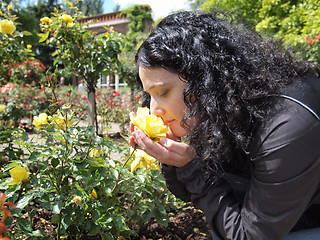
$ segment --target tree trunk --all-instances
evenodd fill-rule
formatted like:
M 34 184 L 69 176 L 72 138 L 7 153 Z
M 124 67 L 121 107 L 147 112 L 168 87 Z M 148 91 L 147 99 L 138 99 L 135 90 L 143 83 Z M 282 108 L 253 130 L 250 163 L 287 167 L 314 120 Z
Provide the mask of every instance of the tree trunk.
M 92 86 L 88 86 L 88 108 L 87 112 L 88 114 L 88 125 L 91 126 L 95 126 L 96 130 L 96 133 L 98 133 L 98 128 L 96 115 L 96 109 L 95 92 L 95 88 Z

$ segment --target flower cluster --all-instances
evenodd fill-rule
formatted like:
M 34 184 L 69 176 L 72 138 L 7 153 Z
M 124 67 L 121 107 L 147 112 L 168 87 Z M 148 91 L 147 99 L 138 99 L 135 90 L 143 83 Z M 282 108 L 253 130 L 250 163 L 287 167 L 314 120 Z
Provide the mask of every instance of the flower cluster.
M 57 129 L 66 131 L 66 129 L 71 128 L 74 121 L 74 115 L 73 111 L 71 111 L 69 106 L 66 104 L 62 107 L 62 111 L 66 112 L 65 114 L 61 114 L 63 113 L 58 109 L 56 113 L 49 117 L 46 113 L 42 113 L 38 115 L 40 116 L 34 116 L 33 123 L 36 127 L 40 129 L 44 128 L 48 125 L 54 125 Z
M 309 37 L 311 36 L 305 36 L 305 40 L 308 42 L 309 46 L 310 47 L 315 44 L 316 40 L 312 38 Z M 319 33 L 316 37 L 317 40 L 320 41 L 320 35 Z
M 320 34 L 317 34 L 317 35 L 313 37 L 311 36 L 306 36 L 304 37 L 305 41 L 306 42 L 308 47 L 305 52 L 305 56 L 307 60 L 315 63 L 318 64 L 320 63 L 320 57 L 319 53 L 320 49 Z
M 51 19 L 48 17 L 44 17 L 40 19 L 40 27 L 42 31 L 46 32 L 50 32 L 52 31 L 51 27 L 52 21 L 53 23 L 52 19 Z
M 46 68 L 40 61 L 40 60 L 33 61 L 29 58 L 28 60 L 21 63 L 22 64 L 15 63 L 11 64 L 11 63 L 8 64 L 7 71 L 7 75 L 10 81 L 18 82 L 23 81 L 29 83 L 36 82 L 37 84 L 40 80 L 42 75 L 46 70 Z M 29 47 L 32 48 L 31 44 Z M 3 76 L 4 78 L 7 76 Z
M 70 28 L 74 26 L 73 19 L 70 15 L 66 14 L 63 14 L 61 17 L 61 18 L 65 23 L 66 21 L 67 27 L 68 27 Z

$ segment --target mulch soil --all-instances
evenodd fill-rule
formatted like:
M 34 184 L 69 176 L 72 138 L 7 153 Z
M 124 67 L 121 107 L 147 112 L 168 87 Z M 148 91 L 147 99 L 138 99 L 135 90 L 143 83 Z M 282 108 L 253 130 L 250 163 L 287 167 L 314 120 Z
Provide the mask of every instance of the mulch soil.
M 170 220 L 167 227 L 162 226 L 154 219 L 152 219 L 143 224 L 139 232 L 139 236 L 131 239 L 132 240 L 151 240 L 155 239 L 160 240 L 204 240 L 208 239 L 210 231 L 209 227 L 206 222 L 203 213 L 200 211 L 187 204 L 187 205 L 181 207 L 176 211 L 168 213 Z M 42 229 L 46 232 L 48 239 L 55 239 L 56 235 L 54 230 L 56 226 L 51 224 L 52 213 L 44 209 L 38 209 L 31 222 L 34 230 Z M 100 240 L 102 237 L 93 237 L 85 236 L 80 239 L 83 240 Z M 10 231 L 14 231 L 17 229 L 14 223 L 6 230 Z M 76 239 L 70 235 L 66 240 L 71 240 Z M 20 239 L 24 239 L 22 235 Z M 121 240 L 126 240 L 120 237 Z

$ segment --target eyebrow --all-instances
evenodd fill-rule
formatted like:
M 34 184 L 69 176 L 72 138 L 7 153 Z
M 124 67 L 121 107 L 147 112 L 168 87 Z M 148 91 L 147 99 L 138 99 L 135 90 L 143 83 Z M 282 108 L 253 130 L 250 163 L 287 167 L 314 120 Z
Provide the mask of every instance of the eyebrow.
M 162 87 L 168 85 L 168 83 L 162 83 L 158 84 L 156 83 L 154 84 L 147 90 L 150 91 L 156 87 Z M 147 91 L 146 88 L 145 91 Z

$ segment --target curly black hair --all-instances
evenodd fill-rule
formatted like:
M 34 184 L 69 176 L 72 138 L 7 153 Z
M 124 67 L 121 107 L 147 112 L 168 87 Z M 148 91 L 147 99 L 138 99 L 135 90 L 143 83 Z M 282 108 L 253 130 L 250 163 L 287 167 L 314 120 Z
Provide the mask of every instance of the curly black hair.
M 186 11 L 170 15 L 160 21 L 158 25 L 140 47 L 136 55 L 136 61 L 138 66 L 150 68 L 155 67 L 161 67 L 178 74 L 187 84 L 184 94 L 184 101 L 189 110 L 182 123 L 185 128 L 189 128 L 191 132 L 188 137 L 191 145 L 195 147 L 198 156 L 209 164 L 213 169 L 217 169 L 223 161 L 230 160 L 233 148 L 239 148 L 246 152 L 252 133 L 252 126 L 258 120 L 263 118 L 273 105 L 273 99 L 267 96 L 280 93 L 282 88 L 291 82 L 294 78 L 307 72 L 310 68 L 309 64 L 295 60 L 290 55 L 278 42 L 263 39 L 259 34 L 250 31 L 239 24 L 235 24 L 214 14 L 191 12 Z M 192 129 L 186 124 L 186 120 L 195 117 L 200 120 L 198 125 Z

